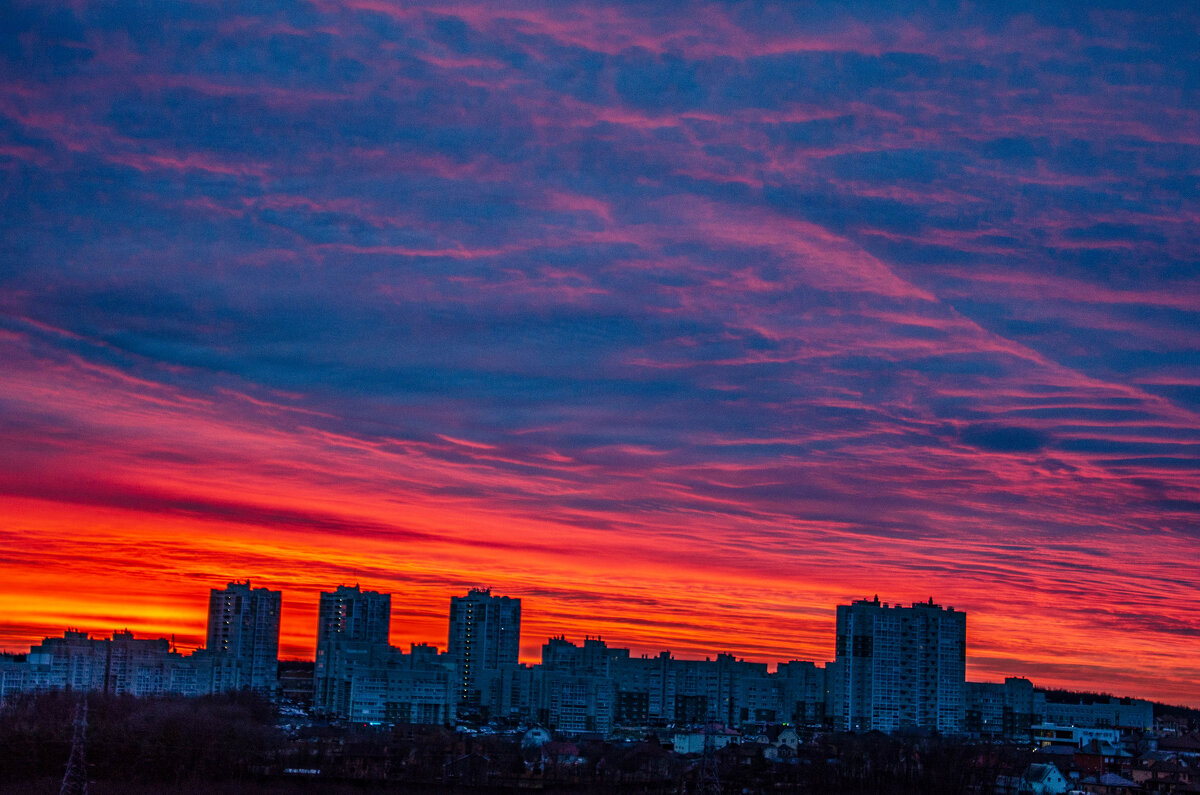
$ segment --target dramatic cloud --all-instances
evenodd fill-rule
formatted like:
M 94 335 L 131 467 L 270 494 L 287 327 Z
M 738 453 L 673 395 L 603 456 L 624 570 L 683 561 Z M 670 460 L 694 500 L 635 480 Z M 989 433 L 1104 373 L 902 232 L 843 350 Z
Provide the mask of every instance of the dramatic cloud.
M 395 593 L 394 641 L 443 641 L 448 596 L 480 582 L 525 599 L 526 657 L 550 634 L 597 634 L 640 651 L 735 652 L 761 660 L 830 658 L 835 604 L 877 593 L 895 602 L 933 598 L 968 611 L 971 678 L 1012 676 L 1199 704 L 1200 574 L 1200 205 L 1200 16 L 1186 7 L 1147 10 L 1134 3 L 1029 4 L 1002 12 L 937 4 L 843 10 L 843 4 L 320 2 L 239 9 L 204 3 L 9 3 L 0 47 L 0 604 L 7 616 L 0 644 L 16 649 L 64 627 L 176 634 L 182 645 L 202 643 L 206 589 L 241 577 L 284 589 L 284 652 L 312 655 L 316 593 L 347 581 Z

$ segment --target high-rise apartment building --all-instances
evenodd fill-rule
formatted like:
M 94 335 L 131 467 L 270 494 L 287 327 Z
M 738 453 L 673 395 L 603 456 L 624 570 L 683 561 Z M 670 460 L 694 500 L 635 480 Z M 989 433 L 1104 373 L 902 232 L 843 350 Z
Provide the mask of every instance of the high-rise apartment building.
M 371 659 L 373 647 L 386 647 L 389 643 L 391 595 L 342 585 L 331 592 L 322 592 L 319 598 L 317 640 L 314 671 L 314 707 L 328 714 L 343 714 L 349 709 L 350 685 L 355 669 Z
M 277 686 L 277 675 L 281 604 L 281 592 L 262 588 L 251 588 L 249 580 L 245 582 L 232 582 L 224 589 L 212 589 L 210 593 L 207 640 L 207 649 L 209 653 L 230 659 L 234 664 L 234 687 L 247 688 L 273 696 Z
M 520 599 L 491 595 L 490 589 L 471 589 L 466 596 L 450 598 L 448 653 L 455 667 L 457 703 L 472 707 L 478 707 L 487 702 L 486 691 L 495 674 L 506 666 L 516 666 L 519 654 L 521 606 Z
M 877 598 L 837 606 L 836 651 L 837 690 L 835 724 L 838 728 L 853 731 L 891 731 L 912 726 L 952 734 L 963 731 L 965 670 L 965 614 L 933 603 L 914 603 L 911 607 L 889 606 Z
M 358 585 L 352 586 L 337 586 L 334 592 L 321 593 L 319 599 L 317 638 L 318 649 L 325 644 L 340 642 L 362 642 L 384 644 L 389 643 L 391 595 L 370 591 L 362 591 Z

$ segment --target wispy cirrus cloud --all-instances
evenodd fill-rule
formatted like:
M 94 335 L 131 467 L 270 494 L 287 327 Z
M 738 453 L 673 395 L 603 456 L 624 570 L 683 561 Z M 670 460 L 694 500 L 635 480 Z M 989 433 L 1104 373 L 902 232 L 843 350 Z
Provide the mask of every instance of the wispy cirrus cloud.
M 970 611 L 972 676 L 1020 675 L 1194 703 L 1195 577 L 1177 563 L 1196 556 L 1200 395 L 1197 83 L 1200 22 L 1188 9 L 1151 11 L 1119 4 L 987 9 L 797 9 L 759 4 L 392 4 L 271 4 L 234 16 L 202 3 L 144 7 L 13 3 L 0 51 L 0 488 L 10 552 L 0 560 L 10 614 L 32 589 L 56 596 L 0 637 L 10 647 L 72 623 L 166 633 L 199 643 L 204 588 L 247 575 L 284 588 L 287 653 L 310 654 L 315 593 L 349 578 L 405 595 L 399 641 L 440 640 L 448 592 L 483 581 L 526 598 L 527 654 L 549 633 L 594 634 L 647 651 L 710 652 L 729 643 L 757 659 L 830 657 L 833 604 L 869 593 L 948 602 Z M 106 604 L 99 581 L 137 595 L 136 604 Z

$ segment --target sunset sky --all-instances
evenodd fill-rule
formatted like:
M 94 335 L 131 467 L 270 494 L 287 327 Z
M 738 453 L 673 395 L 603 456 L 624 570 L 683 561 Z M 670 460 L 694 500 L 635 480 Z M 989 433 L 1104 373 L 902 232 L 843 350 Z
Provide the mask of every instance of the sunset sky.
M 930 598 L 968 613 L 968 679 L 996 682 L 1006 676 L 1200 706 L 1200 17 L 1193 3 L 935 4 L 661 3 L 332 0 L 250 3 L 28 1 L 0 8 L 0 596 L 0 649 L 18 651 L 67 627 L 203 643 L 208 589 L 243 578 L 283 592 L 282 656 L 313 657 L 317 593 L 345 583 L 393 593 L 392 643 L 445 643 L 448 598 L 478 584 L 523 600 L 523 659 L 533 662 L 548 635 L 602 635 L 612 645 L 695 658 L 726 650 L 756 661 L 833 658 L 835 605 L 862 597 L 907 603 Z

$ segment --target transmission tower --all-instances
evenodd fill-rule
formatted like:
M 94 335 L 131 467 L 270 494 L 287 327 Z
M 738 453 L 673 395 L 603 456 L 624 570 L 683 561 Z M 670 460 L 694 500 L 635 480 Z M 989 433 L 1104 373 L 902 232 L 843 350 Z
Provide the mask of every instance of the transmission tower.
M 721 795 L 722 789 L 720 782 L 714 735 L 715 725 L 715 716 L 711 715 L 705 725 L 704 734 L 704 743 L 697 784 L 697 795 Z
M 60 790 L 60 795 L 86 795 L 88 791 L 88 782 L 85 757 L 86 731 L 87 725 L 87 702 L 85 696 L 76 704 L 72 744 L 69 758 Z

